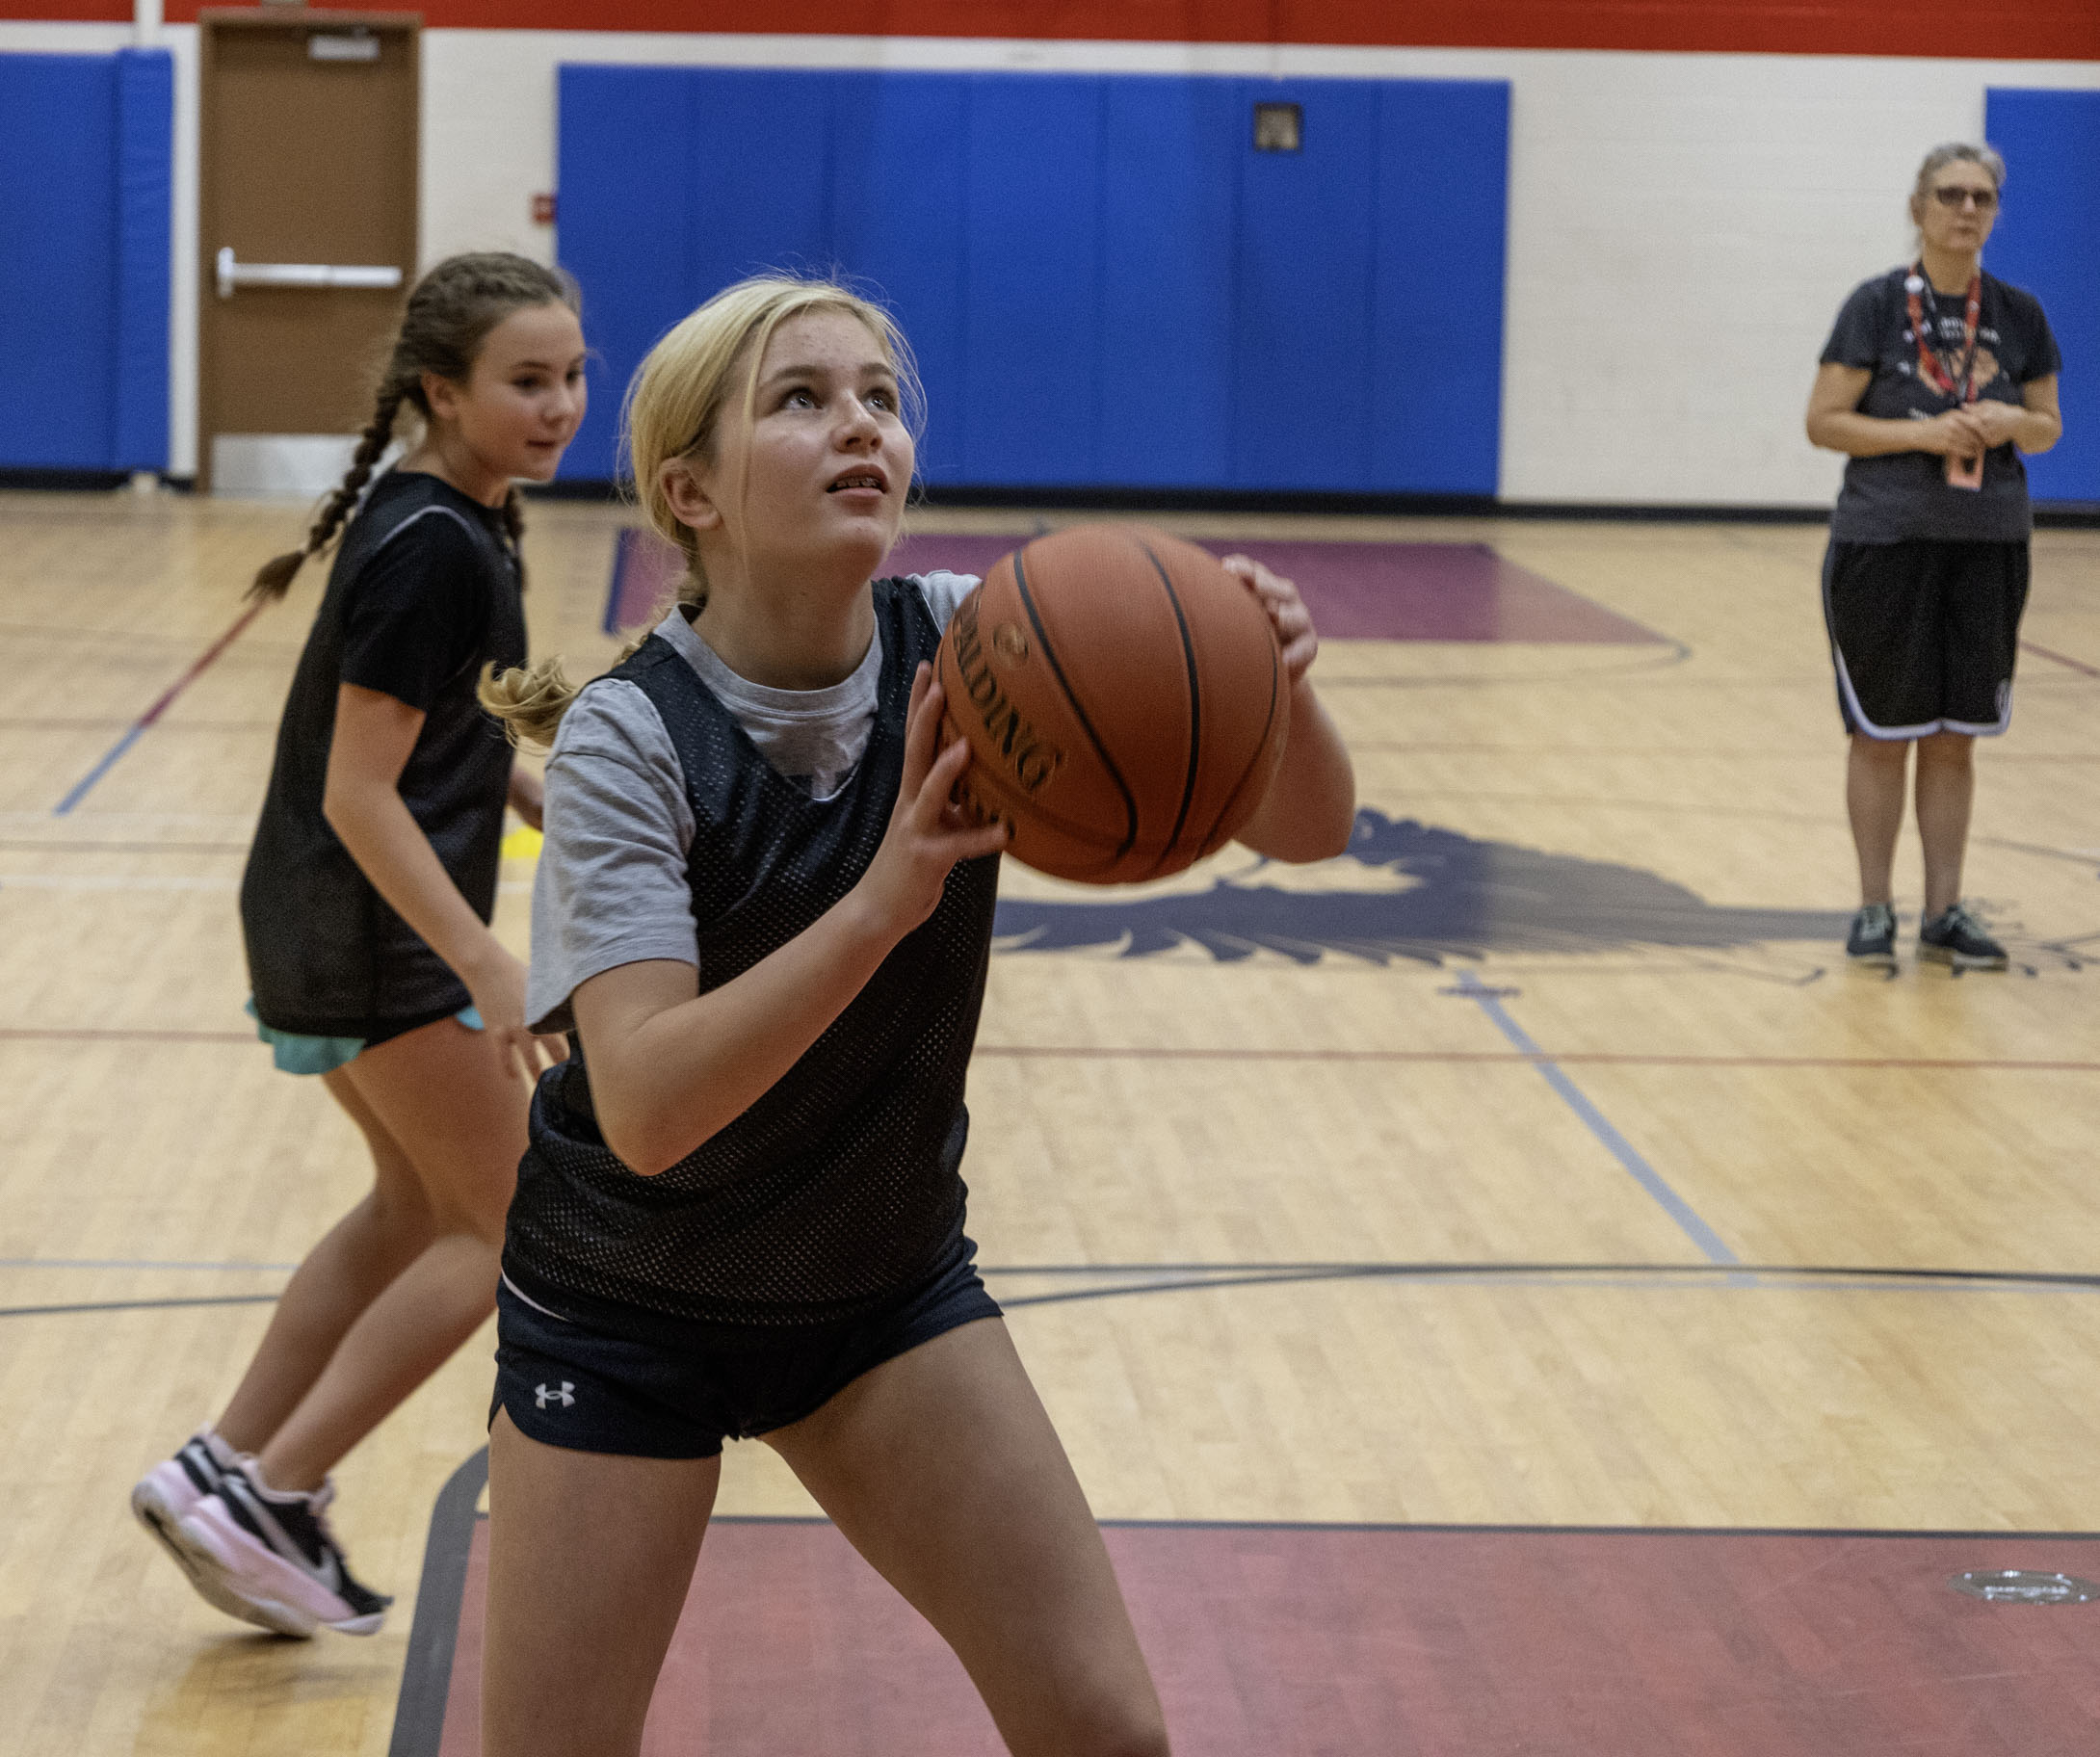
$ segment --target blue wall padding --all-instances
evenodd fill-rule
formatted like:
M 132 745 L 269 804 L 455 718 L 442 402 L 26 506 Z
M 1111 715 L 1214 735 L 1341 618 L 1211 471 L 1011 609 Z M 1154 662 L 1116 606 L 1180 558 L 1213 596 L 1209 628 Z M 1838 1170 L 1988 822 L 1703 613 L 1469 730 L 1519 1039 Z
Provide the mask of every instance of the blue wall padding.
M 823 73 L 774 69 L 717 71 L 701 69 L 687 75 L 692 101 L 687 120 L 686 190 L 697 215 L 690 271 L 703 285 L 720 286 L 739 277 L 749 264 L 814 265 L 828 255 L 830 79 Z
M 592 67 L 585 79 L 564 68 L 558 82 L 559 189 L 588 193 L 562 197 L 558 210 L 562 258 L 583 280 L 585 335 L 594 351 L 586 372 L 591 394 L 584 421 L 564 459 L 563 474 L 601 480 L 612 479 L 621 398 L 634 368 L 661 331 L 690 308 L 688 257 L 696 218 L 682 187 L 691 153 L 687 118 L 693 103 L 688 81 L 652 68 Z M 637 142 L 646 142 L 649 158 L 637 158 Z
M 164 467 L 167 460 L 171 165 L 172 67 L 166 51 L 125 51 L 107 56 L 0 53 L 0 326 L 10 365 L 8 392 L 0 397 L 0 467 L 104 470 Z
M 117 262 L 115 208 L 116 81 L 110 57 L 0 54 L 0 334 L 6 334 L 11 385 L 0 401 L 0 466 L 100 468 L 113 452 Z
M 112 468 L 163 470 L 168 462 L 173 99 L 172 58 L 167 51 L 124 50 L 117 55 L 117 379 L 112 425 Z
M 662 330 L 724 284 L 769 267 L 837 272 L 878 290 L 898 313 L 917 354 L 932 416 L 920 466 L 932 485 L 1234 488 L 1494 494 L 1498 477 L 1509 92 L 1504 82 L 1273 81 L 1159 76 L 574 67 L 560 69 L 561 258 L 585 287 L 587 331 L 606 362 L 591 418 L 564 463 L 566 477 L 616 475 L 614 406 L 636 364 Z M 1304 147 L 1295 156 L 1252 151 L 1252 106 L 1258 99 L 1304 106 Z
M 2036 500 L 2100 503 L 2100 92 L 1990 89 L 1986 100 L 1986 137 L 2008 160 L 2007 201 L 1984 255 L 1990 272 L 2037 295 L 2064 357 L 2059 384 L 2065 436 L 2053 451 L 2028 460 L 2031 490 Z
M 1378 139 L 1376 287 L 1378 380 L 1410 386 L 1412 402 L 1466 411 L 1467 419 L 1450 425 L 1409 417 L 1410 397 L 1381 400 L 1375 413 L 1373 470 L 1380 479 L 1407 481 L 1438 492 L 1478 492 L 1471 485 L 1498 477 L 1502 387 L 1501 316 L 1507 253 L 1506 197 L 1509 173 L 1507 110 L 1499 126 L 1483 111 L 1478 84 L 1421 81 L 1382 89 Z M 1431 179 L 1450 179 L 1440 198 L 1431 199 Z M 1466 151 L 1451 152 L 1452 141 L 1465 142 Z
M 1100 406 L 1102 79 L 1089 77 L 1032 80 L 987 76 L 973 81 L 965 139 L 966 200 L 963 377 L 965 425 L 963 481 L 1071 485 L 1100 480 L 1094 464 Z
M 927 140 L 959 141 L 968 117 L 967 88 L 961 80 L 935 74 L 860 75 L 845 86 L 833 131 L 833 247 L 840 264 L 849 263 L 909 319 L 908 337 L 932 407 L 941 411 L 923 441 L 920 463 L 931 480 L 962 481 L 969 408 L 964 391 L 965 291 L 961 273 L 966 240 L 964 158 L 960 151 L 927 152 Z
M 1364 490 L 1391 485 L 1373 477 L 1371 446 L 1375 406 L 1388 398 L 1424 406 L 1431 403 L 1405 374 L 1380 375 L 1374 330 L 1378 86 L 1337 80 L 1278 92 L 1302 104 L 1304 148 L 1300 153 L 1246 153 L 1239 235 L 1234 465 L 1236 483 L 1295 489 Z
M 1237 157 L 1216 148 L 1237 129 L 1242 109 L 1235 81 L 1142 77 L 1108 81 L 1104 113 L 1104 156 L 1118 171 L 1102 185 L 1102 297 L 1097 353 L 1100 384 L 1098 481 L 1137 485 L 1226 484 L 1232 482 L 1233 341 L 1236 302 Z

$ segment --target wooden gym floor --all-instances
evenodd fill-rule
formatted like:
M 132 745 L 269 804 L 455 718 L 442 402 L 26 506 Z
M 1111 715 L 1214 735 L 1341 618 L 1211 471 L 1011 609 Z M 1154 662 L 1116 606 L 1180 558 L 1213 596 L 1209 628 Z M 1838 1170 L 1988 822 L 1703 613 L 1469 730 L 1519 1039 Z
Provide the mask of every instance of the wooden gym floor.
M 1272 1693 L 1246 1710 L 1260 1749 L 1831 1751 L 1813 1718 L 1754 1721 L 1759 1655 L 1801 1685 L 1853 1689 L 1844 1641 L 1874 1641 L 1891 1750 L 1939 1748 L 1892 1706 L 1929 1695 L 1962 1750 L 2008 1749 L 1978 1727 L 2036 1715 L 2025 1750 L 2090 1749 L 2100 1696 L 2086 1621 L 2100 1609 L 1985 1605 L 1942 1589 L 1962 1566 L 2100 1574 L 2100 533 L 2042 532 L 2013 731 L 1982 752 L 1968 891 L 2015 952 L 2011 974 L 1841 967 L 1853 886 L 1811 529 L 1369 519 L 1163 519 L 1202 536 L 1278 543 L 1483 544 L 1512 605 L 1536 582 L 1589 633 L 1408 623 L 1438 638 L 1330 640 L 1316 673 L 1356 753 L 1364 816 L 1352 854 L 1311 870 L 1216 866 L 1149 893 L 1082 894 L 1011 868 L 972 1093 L 972 1230 L 989 1281 L 1111 1533 L 1142 1617 L 1170 1640 L 1176 1606 L 1271 1607 Z M 386 1631 L 280 1643 L 204 1607 L 131 1523 L 129 1482 L 225 1398 L 302 1249 L 356 1196 L 366 1172 L 351 1129 L 316 1084 L 275 1073 L 244 1015 L 235 892 L 276 716 L 319 580 L 243 623 L 241 583 L 299 528 L 300 509 L 172 497 L 0 496 L 0 1754 L 381 1753 L 397 1739 L 397 1704 L 433 1504 L 481 1442 L 489 1377 L 486 1340 L 463 1352 L 340 1470 L 339 1530 L 363 1575 L 400 1595 Z M 1696 1691 L 1647 1657 L 1718 1743 L 1664 1724 L 1590 1736 L 1549 1708 L 1640 1691 L 1635 1599 L 1729 1582 Z M 617 532 L 614 508 L 543 504 L 531 518 L 535 649 L 561 648 L 588 674 L 614 643 L 600 633 Z M 1450 1666 L 1423 1683 L 1459 1693 L 1402 1737 L 1360 1691 L 1347 1728 L 1320 1706 L 1325 1666 L 1408 1678 L 1423 1653 Z M 1201 1707 L 1223 1664 L 1259 1694 L 1263 1663 L 1160 1653 L 1186 1750 L 1240 1749 Z M 723 1514 L 806 1516 L 798 1487 L 762 1446 L 733 1448 Z M 1522 1527 L 1806 1534 L 1644 1572 L 1656 1545 Z M 921 513 L 913 564 L 973 556 L 1034 515 Z M 1367 1585 L 1389 1543 L 1451 1583 L 1448 1601 L 1393 1610 Z M 1341 1597 L 1285 1589 L 1336 1529 L 1375 1528 L 1330 1571 Z M 522 951 L 529 862 L 507 867 L 498 926 Z M 1772 1606 L 1873 1601 L 1842 1626 L 1789 1622 Z M 720 1565 L 797 1525 L 725 1527 Z M 1529 1620 L 1457 1613 L 1512 1593 Z M 1203 1533 L 1242 1533 L 1224 1577 Z M 1916 908 L 1915 842 L 1905 839 L 1901 906 Z

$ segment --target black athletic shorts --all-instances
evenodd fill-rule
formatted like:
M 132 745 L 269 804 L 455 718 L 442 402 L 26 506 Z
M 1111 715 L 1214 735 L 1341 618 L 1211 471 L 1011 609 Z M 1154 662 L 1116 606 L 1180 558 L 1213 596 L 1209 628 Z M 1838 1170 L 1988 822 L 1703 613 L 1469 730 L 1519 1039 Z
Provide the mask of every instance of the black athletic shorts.
M 1881 740 L 1910 740 L 1943 731 L 1981 736 L 2002 734 L 2009 722 L 2018 629 L 2029 588 L 2028 543 L 1914 540 L 1884 544 L 1831 541 L 1824 568 L 1824 603 L 1835 668 L 1840 709 L 1847 730 Z
M 613 1335 L 532 1302 L 506 1280 L 498 1285 L 497 1379 L 489 1419 L 504 1408 L 520 1431 L 551 1446 L 614 1455 L 680 1459 L 716 1455 L 727 1437 L 751 1438 L 808 1416 L 864 1373 L 966 1323 L 1002 1314 L 976 1272 L 974 1245 L 962 1236 L 930 1274 L 877 1313 L 849 1324 L 811 1327 L 696 1325 L 666 1317 L 652 1342 Z

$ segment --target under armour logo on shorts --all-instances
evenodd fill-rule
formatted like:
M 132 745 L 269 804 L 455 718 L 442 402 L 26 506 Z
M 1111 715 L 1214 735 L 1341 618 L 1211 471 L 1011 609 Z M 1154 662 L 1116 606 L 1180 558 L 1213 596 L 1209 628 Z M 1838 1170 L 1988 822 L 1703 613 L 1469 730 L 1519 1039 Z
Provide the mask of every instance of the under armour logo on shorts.
M 573 1382 L 564 1380 L 556 1390 L 541 1382 L 536 1389 L 537 1406 L 542 1410 L 551 1403 L 558 1403 L 564 1407 L 574 1404 Z

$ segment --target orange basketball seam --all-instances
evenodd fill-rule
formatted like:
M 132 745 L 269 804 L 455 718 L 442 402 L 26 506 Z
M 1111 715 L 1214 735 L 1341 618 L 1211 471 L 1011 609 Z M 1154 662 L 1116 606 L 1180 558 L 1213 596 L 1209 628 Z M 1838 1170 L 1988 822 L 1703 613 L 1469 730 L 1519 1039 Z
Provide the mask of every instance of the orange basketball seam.
M 1058 658 L 1027 582 L 1024 560 L 1027 545 L 1011 556 L 1016 589 L 1044 655 L 1074 715 L 1124 801 L 1128 830 L 1113 858 L 1120 859 L 1138 841 L 1139 813 L 1135 797 L 1086 711 Z
M 1168 574 L 1151 547 L 1141 538 L 1133 538 L 1159 577 L 1174 615 L 1183 648 L 1188 676 L 1190 703 L 1189 750 L 1182 800 L 1173 827 L 1152 870 L 1155 874 L 1167 863 L 1177 847 L 1192 805 L 1201 761 L 1200 726 L 1201 722 L 1200 677 L 1186 616 Z

